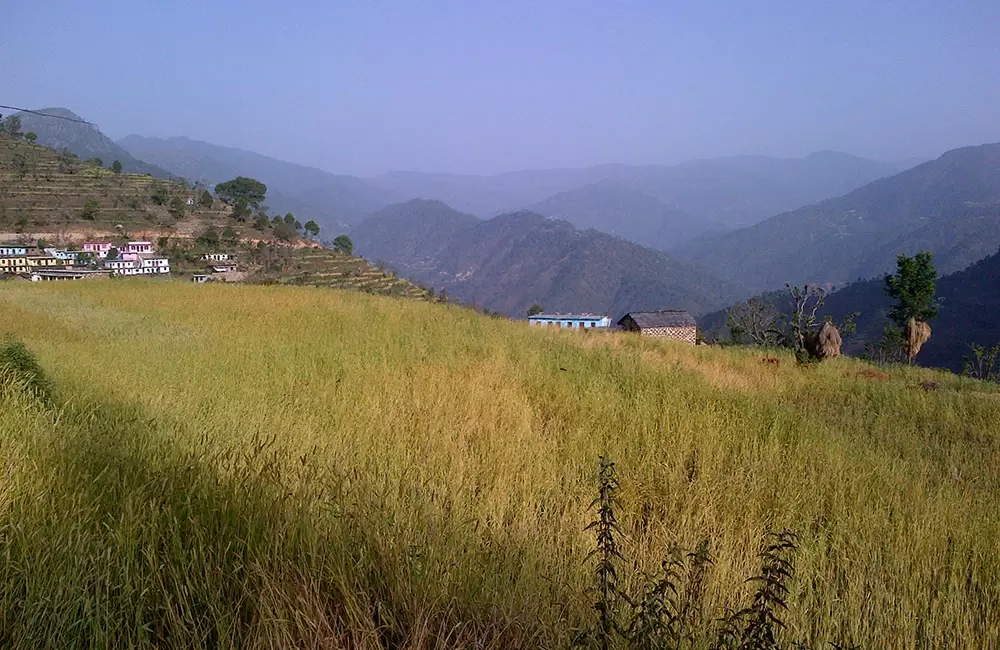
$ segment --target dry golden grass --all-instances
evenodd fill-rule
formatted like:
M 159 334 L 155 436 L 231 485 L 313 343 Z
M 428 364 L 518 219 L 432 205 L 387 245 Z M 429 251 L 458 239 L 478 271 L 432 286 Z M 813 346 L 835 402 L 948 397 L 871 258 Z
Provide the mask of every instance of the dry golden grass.
M 895 368 L 884 379 L 850 358 L 802 369 L 789 355 L 767 364 L 761 351 L 692 347 L 622 335 L 541 331 L 447 306 L 311 288 L 156 283 L 135 281 L 0 286 L 0 333 L 14 333 L 35 352 L 57 388 L 56 407 L 49 409 L 8 388 L 0 407 L 0 646 L 451 647 L 561 647 L 592 618 L 587 525 L 599 454 L 616 459 L 621 480 L 623 546 L 630 568 L 653 569 L 674 542 L 690 548 L 709 538 L 715 562 L 707 592 L 711 607 L 737 606 L 745 596 L 765 527 L 790 528 L 800 535 L 796 580 L 790 597 L 789 634 L 818 646 L 825 641 L 858 642 L 869 648 L 988 647 L 1000 636 L 1000 447 L 996 387 L 929 370 Z

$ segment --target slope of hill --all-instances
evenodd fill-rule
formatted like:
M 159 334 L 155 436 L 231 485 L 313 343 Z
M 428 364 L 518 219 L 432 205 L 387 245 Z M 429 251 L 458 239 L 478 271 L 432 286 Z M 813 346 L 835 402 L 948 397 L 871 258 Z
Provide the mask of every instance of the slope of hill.
M 49 391 L 34 393 L 24 387 L 31 357 L 0 342 L 0 558 L 0 635 L 9 647 L 234 648 L 399 648 L 422 650 L 565 648 L 594 625 L 594 517 L 599 455 L 614 461 L 620 486 L 615 511 L 621 538 L 618 586 L 632 598 L 642 596 L 642 573 L 658 577 L 664 558 L 705 545 L 713 562 L 676 589 L 696 604 L 684 627 L 693 647 L 707 648 L 724 612 L 749 607 L 766 529 L 781 526 L 799 535 L 773 647 L 988 648 L 995 646 L 1000 578 L 999 387 L 924 369 L 894 369 L 881 379 L 865 364 L 842 358 L 804 369 L 779 353 L 780 365 L 763 364 L 761 351 L 696 347 L 630 335 L 545 331 L 447 306 L 296 287 L 126 281 L 12 284 L 0 289 L 0 340 L 13 333 L 33 352 Z
M 55 117 L 47 117 L 31 113 L 17 113 L 21 120 L 23 133 L 33 132 L 38 136 L 37 143 L 56 150 L 67 150 L 83 160 L 100 157 L 105 167 L 110 167 L 116 159 L 122 164 L 123 171 L 138 174 L 148 174 L 158 178 L 172 179 L 175 175 L 154 164 L 138 159 L 105 135 L 96 127 L 89 124 L 70 121 L 82 119 L 70 110 L 63 108 L 45 108 L 38 111 Z
M 197 204 L 195 193 L 180 182 L 156 179 L 144 174 L 114 173 L 106 169 L 85 164 L 72 156 L 39 145 L 0 136 L 0 232 L 12 235 L 33 235 L 51 240 L 56 236 L 72 239 L 102 233 L 119 233 L 119 226 L 130 232 L 196 233 L 214 224 L 230 222 L 228 206 L 217 200 L 209 209 Z M 170 205 L 173 199 L 181 199 L 183 215 Z M 154 200 L 153 195 L 158 190 L 165 193 L 160 203 Z M 190 198 L 194 205 L 186 205 Z
M 697 242 L 681 252 L 684 259 L 694 260 L 722 277 L 752 289 L 776 288 L 787 281 L 843 284 L 858 277 L 867 277 L 892 271 L 896 254 L 929 249 L 937 255 L 941 273 L 957 271 L 994 251 L 1000 243 L 1000 143 L 952 150 L 935 160 L 870 184 L 838 198 L 777 215 L 757 225 Z
M 631 309 L 679 308 L 698 313 L 717 307 L 736 295 L 729 285 L 688 268 L 661 253 L 594 230 L 578 231 L 570 223 L 527 212 L 514 213 L 483 221 L 459 213 L 438 202 L 416 201 L 390 206 L 359 224 L 351 233 L 358 251 L 370 259 L 386 260 L 405 275 L 433 287 L 446 289 L 450 296 L 520 317 L 532 303 L 540 303 L 549 311 L 584 311 L 619 314 Z
M 529 207 L 530 211 L 567 221 L 580 229 L 594 228 L 657 250 L 669 250 L 707 233 L 730 229 L 720 222 L 694 217 L 667 205 L 650 195 L 621 185 L 610 180 L 554 195 Z
M 729 223 L 731 228 L 753 223 L 777 213 L 845 193 L 868 182 L 900 171 L 900 165 L 872 161 L 836 152 L 821 152 L 799 159 L 783 159 L 754 156 L 693 161 L 676 166 L 611 164 L 585 168 L 517 171 L 488 176 L 395 172 L 377 177 L 371 181 L 406 198 L 429 198 L 440 199 L 460 210 L 488 218 L 500 213 L 532 206 L 553 195 L 604 181 L 613 181 L 617 186 L 648 194 L 674 209 L 701 219 Z M 620 225 L 609 215 L 594 227 L 606 232 Z
M 268 185 L 267 203 L 273 213 L 292 212 L 302 219 L 314 219 L 328 232 L 336 232 L 394 201 L 392 193 L 378 189 L 353 176 L 336 175 L 314 168 L 278 160 L 252 152 L 179 137 L 164 139 L 131 135 L 119 141 L 120 145 L 139 157 L 153 162 L 179 175 L 211 185 L 240 176 L 249 176 Z

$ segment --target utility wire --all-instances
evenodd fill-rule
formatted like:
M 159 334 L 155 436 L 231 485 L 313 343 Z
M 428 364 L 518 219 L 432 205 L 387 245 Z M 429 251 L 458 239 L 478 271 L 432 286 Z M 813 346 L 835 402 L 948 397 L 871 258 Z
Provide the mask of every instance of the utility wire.
M 4 109 L 13 110 L 56 119 L 60 119 L 73 122 L 85 124 L 96 127 L 97 125 L 91 122 L 81 119 L 49 114 L 34 110 L 10 106 L 0 105 L 0 109 Z

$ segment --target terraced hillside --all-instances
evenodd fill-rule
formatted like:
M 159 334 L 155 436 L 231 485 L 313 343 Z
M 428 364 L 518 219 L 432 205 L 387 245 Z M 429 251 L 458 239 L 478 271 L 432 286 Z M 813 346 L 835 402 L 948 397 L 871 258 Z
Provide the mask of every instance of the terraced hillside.
M 257 271 L 251 275 L 251 280 L 286 284 L 319 286 L 330 288 L 355 290 L 373 294 L 417 298 L 431 298 L 431 292 L 407 280 L 373 266 L 363 259 L 343 254 L 333 250 L 316 247 L 287 249 L 276 268 L 268 268 L 264 255 L 269 254 L 259 250 L 254 250 L 252 259 L 259 265 Z
M 142 174 L 115 173 L 110 170 L 84 163 L 71 155 L 27 142 L 0 136 L 0 234 L 23 234 L 72 239 L 105 232 L 115 233 L 118 225 L 131 232 L 189 235 L 228 219 L 229 206 L 217 200 L 211 208 L 187 204 L 188 199 L 196 199 L 196 193 L 180 182 L 165 181 Z

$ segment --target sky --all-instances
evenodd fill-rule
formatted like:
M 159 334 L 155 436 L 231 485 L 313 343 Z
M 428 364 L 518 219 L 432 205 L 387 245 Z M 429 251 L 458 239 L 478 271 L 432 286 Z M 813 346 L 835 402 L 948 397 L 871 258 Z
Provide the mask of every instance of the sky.
M 486 174 L 528 168 L 574 167 L 611 162 L 642 164 L 747 154 L 795 157 L 830 149 L 883 160 L 928 159 L 954 147 L 1000 141 L 1000 1 L 821 1 L 519 0 L 394 0 L 137 2 L 122 0 L 0 1 L 0 103 L 31 108 L 63 106 L 98 124 L 107 135 L 182 136 L 245 149 L 339 173 L 369 176 L 395 169 Z

